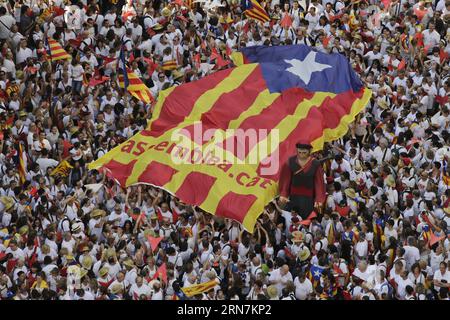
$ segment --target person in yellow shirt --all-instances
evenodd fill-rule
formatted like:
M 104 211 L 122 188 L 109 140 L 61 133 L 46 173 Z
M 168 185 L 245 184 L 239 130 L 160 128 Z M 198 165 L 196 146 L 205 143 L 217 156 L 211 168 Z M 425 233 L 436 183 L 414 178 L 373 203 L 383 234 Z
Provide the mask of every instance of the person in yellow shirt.
M 36 290 L 40 293 L 45 289 L 49 289 L 49 287 L 46 281 L 45 280 L 45 275 L 41 272 L 39 272 L 36 277 L 36 280 L 31 287 L 31 290 Z

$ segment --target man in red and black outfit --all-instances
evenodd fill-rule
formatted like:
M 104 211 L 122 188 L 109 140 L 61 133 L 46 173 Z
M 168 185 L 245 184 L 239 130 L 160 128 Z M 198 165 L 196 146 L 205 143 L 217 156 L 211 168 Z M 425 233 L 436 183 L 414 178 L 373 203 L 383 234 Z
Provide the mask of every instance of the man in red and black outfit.
M 290 157 L 288 161 L 282 166 L 281 170 L 279 186 L 280 194 L 280 201 L 284 204 L 288 202 L 288 208 L 298 207 L 302 218 L 305 219 L 315 208 L 318 212 L 326 198 L 324 174 L 320 161 L 311 157 L 311 151 L 312 147 L 310 143 L 305 141 L 299 141 L 296 146 L 298 155 Z

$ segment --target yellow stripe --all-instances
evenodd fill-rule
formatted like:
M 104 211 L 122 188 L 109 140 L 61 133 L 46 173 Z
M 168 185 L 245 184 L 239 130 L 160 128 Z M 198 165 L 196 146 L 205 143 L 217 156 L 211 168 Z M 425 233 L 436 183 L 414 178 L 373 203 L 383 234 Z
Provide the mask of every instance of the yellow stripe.
M 233 62 L 236 66 L 240 66 L 244 64 L 244 57 L 242 53 L 234 51 L 231 55 L 231 58 Z
M 153 112 L 152 117 L 147 127 L 149 129 L 151 128 L 151 124 L 159 118 L 163 105 L 167 97 L 178 87 L 174 86 L 173 86 L 165 90 L 159 92 L 158 98 Z
M 234 69 L 229 75 L 229 76 L 224 79 L 214 88 L 207 91 L 201 96 L 198 99 L 192 109 L 191 113 L 185 120 L 193 122 L 200 120 L 202 114 L 210 110 L 220 97 L 222 94 L 230 92 L 238 88 L 254 70 L 259 64 L 247 64 Z
M 312 108 L 316 106 L 320 106 L 327 97 L 333 98 L 337 95 L 327 92 L 318 92 L 310 99 L 306 99 L 297 105 L 296 110 L 293 115 L 289 115 L 280 121 L 278 125 L 273 129 L 267 137 L 254 146 L 247 156 L 245 160 L 246 164 L 250 159 L 255 159 L 259 150 L 259 145 L 264 145 L 275 133 L 278 129 L 280 143 L 285 140 L 288 136 L 297 126 L 300 120 L 306 118 L 309 112 Z
M 247 10 L 246 12 L 245 10 L 245 14 L 249 17 L 252 18 L 261 22 L 265 22 L 265 17 L 262 17 L 260 14 L 253 11 L 251 11 Z
M 143 100 L 144 98 L 143 102 L 148 103 L 146 104 L 151 103 L 151 100 L 147 92 L 143 91 L 142 92 L 134 91 L 130 91 L 130 94 L 137 98 L 138 100 L 142 100 L 140 96 L 139 97 L 139 93 L 142 94 Z

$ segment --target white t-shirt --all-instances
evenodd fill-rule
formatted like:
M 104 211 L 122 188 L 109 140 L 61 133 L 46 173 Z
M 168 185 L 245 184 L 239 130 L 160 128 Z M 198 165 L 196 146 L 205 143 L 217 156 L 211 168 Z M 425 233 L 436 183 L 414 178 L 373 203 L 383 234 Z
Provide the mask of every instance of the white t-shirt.
M 407 270 L 410 270 L 411 266 L 415 263 L 420 260 L 420 253 L 418 248 L 413 246 L 405 246 L 403 247 L 405 251 L 404 256 L 403 256 L 406 262 L 406 266 Z
M 0 17 L 1 24 L 0 22 L 0 39 L 4 40 L 8 38 L 9 36 L 11 27 L 16 23 L 16 22 L 15 18 L 10 15 L 6 14 Z
M 269 279 L 270 282 L 276 282 L 276 284 L 274 284 L 277 288 L 278 289 L 278 293 L 281 295 L 282 290 L 285 286 L 288 280 L 289 281 L 294 281 L 290 272 L 286 273 L 283 277 L 281 274 L 280 269 L 277 269 L 273 271 L 270 276 Z
M 444 274 L 442 274 L 440 270 L 438 270 L 434 273 L 433 280 L 437 280 L 440 281 L 444 280 L 448 283 L 450 283 L 450 271 L 446 270 Z
M 294 281 L 295 289 L 295 295 L 298 300 L 306 300 L 309 294 L 313 293 L 313 287 L 311 281 L 307 278 L 305 278 L 305 280 L 302 284 L 297 276 Z

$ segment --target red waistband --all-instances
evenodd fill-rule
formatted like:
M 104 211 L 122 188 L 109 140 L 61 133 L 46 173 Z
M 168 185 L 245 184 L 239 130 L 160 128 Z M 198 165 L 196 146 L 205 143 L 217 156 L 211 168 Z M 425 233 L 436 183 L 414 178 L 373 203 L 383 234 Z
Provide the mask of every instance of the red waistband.
M 291 185 L 290 191 L 291 193 L 291 195 L 308 196 L 312 197 L 314 195 L 314 191 L 312 188 L 308 188 L 304 186 L 297 186 Z

